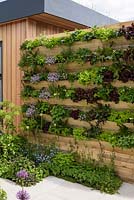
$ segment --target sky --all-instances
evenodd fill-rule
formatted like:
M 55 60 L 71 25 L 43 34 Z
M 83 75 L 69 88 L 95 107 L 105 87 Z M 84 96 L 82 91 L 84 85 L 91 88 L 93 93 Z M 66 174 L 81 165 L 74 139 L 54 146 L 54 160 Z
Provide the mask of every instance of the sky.
M 134 20 L 134 0 L 72 0 L 74 1 L 88 7 L 93 9 L 101 13 L 111 17 L 118 20 L 119 21 L 125 21 Z

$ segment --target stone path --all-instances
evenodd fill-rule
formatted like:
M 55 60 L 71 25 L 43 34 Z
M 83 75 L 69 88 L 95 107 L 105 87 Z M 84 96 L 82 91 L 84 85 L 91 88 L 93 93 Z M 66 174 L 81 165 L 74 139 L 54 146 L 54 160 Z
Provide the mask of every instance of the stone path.
M 124 183 L 120 189 L 119 194 L 111 195 L 110 195 L 103 193 L 98 192 L 100 191 L 90 189 L 90 188 L 75 183 L 71 183 L 58 178 L 52 177 L 48 177 L 43 180 L 43 181 L 33 186 L 25 189 L 30 193 L 31 199 L 32 200 L 134 200 L 134 185 L 130 184 Z M 7 192 L 8 196 L 8 200 L 16 200 L 16 194 L 20 187 L 15 185 L 16 184 L 8 180 L 2 179 L 0 179 L 0 186 Z

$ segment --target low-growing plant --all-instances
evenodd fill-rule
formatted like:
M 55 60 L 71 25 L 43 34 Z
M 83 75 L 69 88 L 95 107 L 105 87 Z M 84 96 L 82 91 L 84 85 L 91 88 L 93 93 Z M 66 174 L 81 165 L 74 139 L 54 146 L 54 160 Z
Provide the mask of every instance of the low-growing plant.
M 7 196 L 6 192 L 2 189 L 0 187 L 0 200 L 7 200 Z
M 100 190 L 103 192 L 109 193 L 112 194 L 118 191 L 118 189 L 122 183 L 119 178 L 117 178 L 112 168 L 111 170 L 108 166 L 104 165 L 100 166 L 89 162 L 81 163 L 77 162 L 72 154 L 66 153 L 59 153 L 53 158 L 51 163 L 45 164 L 44 167 L 49 170 L 51 175 L 55 175 L 55 176 L 63 178 L 70 181 L 70 180 L 75 181 L 84 185 L 92 187 Z

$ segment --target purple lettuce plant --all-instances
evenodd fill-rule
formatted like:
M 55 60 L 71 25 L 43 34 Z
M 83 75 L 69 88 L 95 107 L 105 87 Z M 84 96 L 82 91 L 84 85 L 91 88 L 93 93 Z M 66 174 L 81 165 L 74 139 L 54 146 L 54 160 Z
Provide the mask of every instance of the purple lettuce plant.
M 51 82 L 54 82 L 59 80 L 60 76 L 58 73 L 54 72 L 49 72 L 48 75 L 47 80 Z
M 54 64 L 55 64 L 56 60 L 55 61 L 55 57 L 49 56 L 45 58 L 47 59 L 46 60 L 45 63 L 49 65 Z
M 35 105 L 31 104 L 28 108 L 26 112 L 26 116 L 29 117 L 31 117 L 35 114 L 36 110 Z
M 30 198 L 30 196 L 28 192 L 22 188 L 22 190 L 18 191 L 16 195 L 16 198 L 20 200 L 29 200 Z
M 39 82 L 40 80 L 40 74 L 36 74 L 32 76 L 31 77 L 30 82 L 33 83 Z
M 45 89 L 41 90 L 41 91 L 39 95 L 39 98 L 48 100 L 51 96 L 50 92 L 46 89 Z

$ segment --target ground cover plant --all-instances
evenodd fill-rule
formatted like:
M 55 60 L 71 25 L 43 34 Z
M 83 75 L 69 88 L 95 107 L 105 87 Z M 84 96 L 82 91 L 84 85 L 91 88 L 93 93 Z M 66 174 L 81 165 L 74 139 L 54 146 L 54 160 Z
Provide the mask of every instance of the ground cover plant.
M 122 183 L 120 179 L 116 176 L 113 168 L 102 164 L 100 165 L 96 163 L 89 161 L 85 161 L 85 163 L 80 163 L 75 155 L 71 153 L 63 152 L 54 147 L 46 147 L 38 145 L 29 144 L 27 140 L 19 136 L 13 136 L 8 134 L 4 134 L 0 136 L 0 150 L 1 154 L 0 159 L 0 176 L 3 178 L 7 178 L 14 181 L 19 184 L 23 186 L 30 186 L 38 182 L 48 175 L 52 175 L 70 180 L 92 187 L 100 190 L 100 191 L 112 194 L 117 192 Z M 27 176 L 20 180 L 20 175 L 24 175 L 24 171 Z

